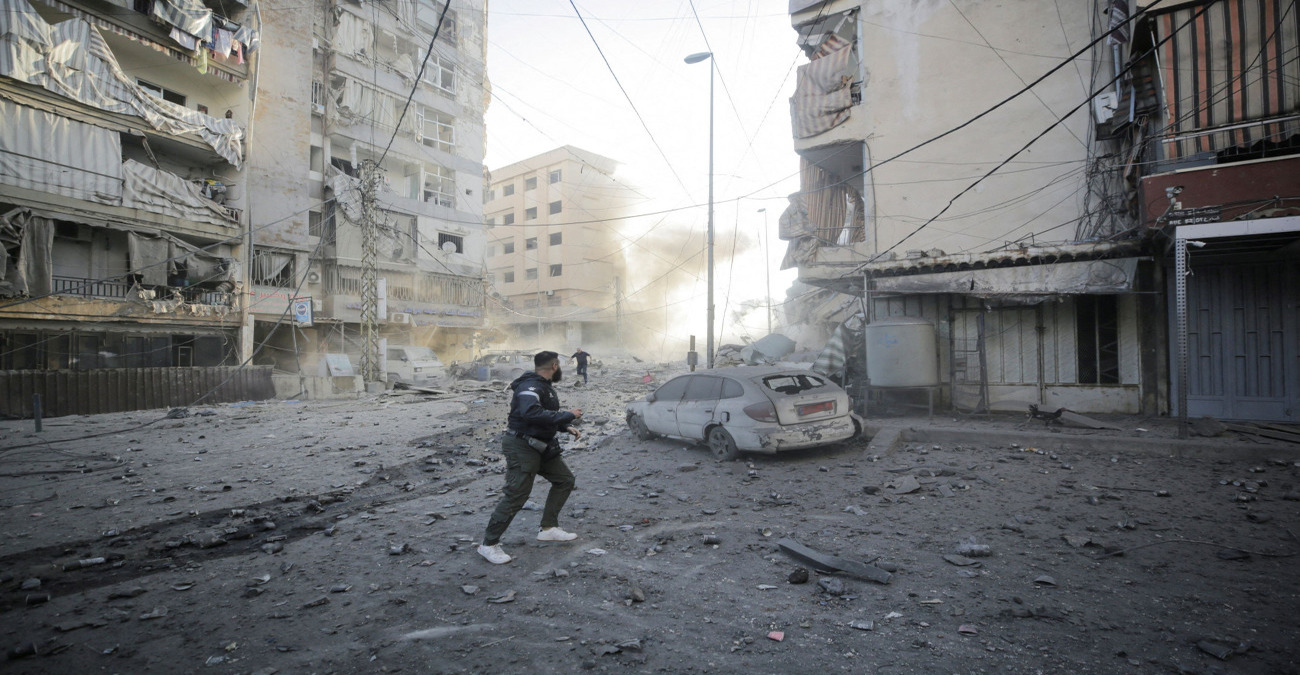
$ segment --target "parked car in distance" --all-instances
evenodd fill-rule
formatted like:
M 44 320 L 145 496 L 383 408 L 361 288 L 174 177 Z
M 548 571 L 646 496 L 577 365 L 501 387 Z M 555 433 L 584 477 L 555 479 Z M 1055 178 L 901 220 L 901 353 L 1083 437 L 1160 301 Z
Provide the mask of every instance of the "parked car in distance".
M 388 384 L 410 384 L 420 386 L 427 386 L 435 384 L 447 374 L 445 367 L 434 352 L 429 347 L 408 345 L 389 345 L 387 349 L 386 370 Z
M 828 444 L 850 438 L 860 431 L 861 425 L 851 412 L 848 394 L 823 375 L 807 370 L 773 367 L 741 367 L 707 370 L 679 376 L 670 380 L 642 400 L 630 402 L 625 408 L 628 427 L 642 440 L 662 436 L 705 442 L 718 459 L 733 459 L 741 452 L 769 453 Z
M 452 375 L 459 379 L 472 379 L 482 381 L 498 380 L 511 381 L 528 371 L 534 370 L 533 357 L 535 353 L 521 350 L 504 350 L 485 353 L 473 361 L 453 365 Z

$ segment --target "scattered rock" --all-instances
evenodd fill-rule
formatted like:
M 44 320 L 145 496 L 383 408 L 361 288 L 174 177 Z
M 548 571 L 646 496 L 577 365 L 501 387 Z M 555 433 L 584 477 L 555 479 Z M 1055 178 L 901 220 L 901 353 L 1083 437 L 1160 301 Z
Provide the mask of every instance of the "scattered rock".
M 826 594 L 838 596 L 843 595 L 845 591 L 843 583 L 841 580 L 834 577 L 821 577 L 817 582 L 819 586 Z
M 808 582 L 810 577 L 807 569 L 802 567 L 798 567 L 787 576 L 787 581 L 792 584 L 803 584 Z

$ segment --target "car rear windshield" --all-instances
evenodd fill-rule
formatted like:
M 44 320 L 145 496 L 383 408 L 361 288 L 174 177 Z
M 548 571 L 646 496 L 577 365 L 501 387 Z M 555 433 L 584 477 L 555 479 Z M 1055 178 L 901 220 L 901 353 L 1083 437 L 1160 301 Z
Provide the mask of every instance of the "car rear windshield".
M 769 389 L 782 394 L 791 395 L 798 394 L 825 386 L 826 381 L 818 377 L 805 374 L 778 374 L 762 378 L 762 383 Z

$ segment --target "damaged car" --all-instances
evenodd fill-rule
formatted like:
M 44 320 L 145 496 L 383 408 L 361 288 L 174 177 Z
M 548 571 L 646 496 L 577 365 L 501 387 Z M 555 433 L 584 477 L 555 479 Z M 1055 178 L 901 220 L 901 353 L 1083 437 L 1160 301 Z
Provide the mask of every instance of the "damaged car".
M 851 438 L 861 431 L 862 425 L 853 413 L 847 393 L 823 375 L 807 370 L 773 367 L 744 367 L 691 373 L 673 378 L 641 400 L 628 403 L 626 409 L 627 425 L 640 438 L 646 440 L 660 436 L 705 442 L 715 456 L 721 459 L 734 459 L 742 452 L 769 453 L 828 444 Z

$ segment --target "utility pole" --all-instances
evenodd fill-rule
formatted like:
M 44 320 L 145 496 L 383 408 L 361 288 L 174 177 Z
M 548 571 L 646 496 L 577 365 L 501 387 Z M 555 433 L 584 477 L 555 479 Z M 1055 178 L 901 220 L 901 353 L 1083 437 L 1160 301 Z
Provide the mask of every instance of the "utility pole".
M 361 373 L 366 384 L 380 380 L 378 312 L 379 304 L 378 279 L 378 227 L 376 221 L 375 205 L 380 173 L 375 161 L 367 159 L 362 162 L 360 169 L 362 247 L 361 312 L 360 320 L 362 335 Z

